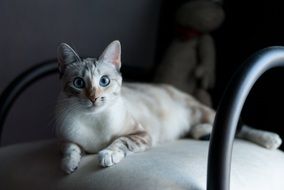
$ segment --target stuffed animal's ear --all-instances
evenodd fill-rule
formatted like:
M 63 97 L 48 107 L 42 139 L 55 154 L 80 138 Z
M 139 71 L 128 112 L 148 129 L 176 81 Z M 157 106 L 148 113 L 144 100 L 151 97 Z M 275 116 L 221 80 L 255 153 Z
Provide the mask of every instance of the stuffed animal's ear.
M 103 62 L 107 62 L 113 64 L 117 70 L 119 70 L 121 66 L 121 46 L 119 41 L 114 41 L 110 44 L 109 44 L 102 54 L 99 59 L 100 60 Z
M 63 74 L 65 69 L 68 64 L 75 62 L 80 62 L 81 60 L 79 56 L 69 45 L 65 43 L 61 43 L 58 47 L 57 52 L 58 66 L 60 74 Z

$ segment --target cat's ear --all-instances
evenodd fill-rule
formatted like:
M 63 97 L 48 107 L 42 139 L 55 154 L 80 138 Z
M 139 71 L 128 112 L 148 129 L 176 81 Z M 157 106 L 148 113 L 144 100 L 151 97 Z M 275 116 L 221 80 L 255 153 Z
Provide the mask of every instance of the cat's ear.
M 99 60 L 113 64 L 117 70 L 119 70 L 121 66 L 121 46 L 120 42 L 116 40 L 117 41 L 114 41 L 110 44 L 109 44 L 100 57 Z
M 68 64 L 75 62 L 80 62 L 81 60 L 79 56 L 69 45 L 65 43 L 61 43 L 58 47 L 57 52 L 58 66 L 60 74 L 63 74 L 65 69 Z

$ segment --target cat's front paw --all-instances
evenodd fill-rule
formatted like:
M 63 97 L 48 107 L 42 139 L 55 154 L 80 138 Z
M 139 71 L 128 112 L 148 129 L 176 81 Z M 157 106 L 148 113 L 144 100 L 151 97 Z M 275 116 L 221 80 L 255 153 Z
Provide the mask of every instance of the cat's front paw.
M 107 149 L 105 149 L 101 151 L 98 154 L 99 164 L 103 167 L 108 167 L 118 163 L 119 162 L 125 157 L 124 153 L 120 151 L 115 151 Z
M 260 138 L 262 141 L 262 143 L 261 143 L 265 148 L 273 150 L 279 148 L 279 147 L 282 143 L 282 140 L 278 134 L 268 132 L 264 134 L 263 134 L 261 138 Z
M 67 156 L 63 158 L 61 162 L 61 168 L 65 173 L 69 174 L 73 173 L 76 169 L 77 171 L 78 165 L 79 167 L 80 158 L 79 158 L 72 156 Z

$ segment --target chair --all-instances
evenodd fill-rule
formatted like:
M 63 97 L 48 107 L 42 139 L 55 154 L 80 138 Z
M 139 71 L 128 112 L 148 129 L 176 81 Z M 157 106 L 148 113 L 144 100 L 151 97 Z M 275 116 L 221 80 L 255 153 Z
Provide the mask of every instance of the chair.
M 284 47 L 271 47 L 257 53 L 248 60 L 234 77 L 226 91 L 218 109 L 210 142 L 185 139 L 157 146 L 148 151 L 131 155 L 115 166 L 108 168 L 99 168 L 96 155 L 88 155 L 84 156 L 77 171 L 69 176 L 59 170 L 60 152 L 55 140 L 46 140 L 7 146 L 0 148 L 0 189 L 128 189 L 185 189 L 232 190 L 270 189 L 279 190 L 284 188 L 284 181 L 281 177 L 284 173 L 284 153 L 279 150 L 272 151 L 243 140 L 235 140 L 233 149 L 233 142 L 240 113 L 246 98 L 255 81 L 268 69 L 278 66 L 284 66 Z M 36 80 L 56 71 L 56 65 L 48 61 L 25 72 L 14 80 L 3 93 L 0 98 L 0 135 L 8 112 L 17 96 Z

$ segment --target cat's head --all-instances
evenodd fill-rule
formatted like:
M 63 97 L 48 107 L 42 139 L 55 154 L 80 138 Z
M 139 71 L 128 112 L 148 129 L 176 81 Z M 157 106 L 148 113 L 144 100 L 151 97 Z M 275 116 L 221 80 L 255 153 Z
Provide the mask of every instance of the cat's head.
M 76 109 L 89 112 L 96 112 L 112 105 L 120 95 L 122 80 L 120 72 L 121 62 L 121 46 L 119 41 L 114 41 L 106 48 L 98 60 L 94 58 L 81 59 L 77 53 L 68 45 L 64 43 L 60 44 L 58 48 L 58 64 L 62 82 L 62 92 L 65 98 L 61 101 L 66 101 L 69 105 L 69 107 L 72 106 Z

